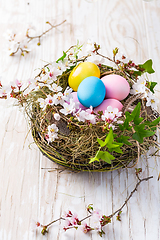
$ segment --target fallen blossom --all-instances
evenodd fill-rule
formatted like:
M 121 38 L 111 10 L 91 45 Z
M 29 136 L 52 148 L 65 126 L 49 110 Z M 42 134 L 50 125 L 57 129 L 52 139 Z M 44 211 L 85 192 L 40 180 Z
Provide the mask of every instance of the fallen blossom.
M 60 120 L 60 116 L 59 113 L 55 113 L 54 116 L 55 120 L 59 121 Z

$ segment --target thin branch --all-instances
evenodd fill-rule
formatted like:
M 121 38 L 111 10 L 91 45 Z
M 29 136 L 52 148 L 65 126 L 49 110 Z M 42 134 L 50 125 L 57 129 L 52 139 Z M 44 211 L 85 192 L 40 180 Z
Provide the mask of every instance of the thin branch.
M 42 225 L 42 227 L 47 227 L 47 228 L 54 223 L 61 220 L 66 220 L 62 217 L 59 218 L 55 220 L 53 220 L 53 221 L 46 225 Z
M 138 186 L 142 183 L 140 182 L 147 181 L 152 178 L 154 177 L 152 176 L 151 176 L 143 179 L 141 179 L 138 177 L 139 180 L 136 185 L 134 189 L 130 194 L 127 199 L 126 199 L 124 203 L 120 208 L 110 215 L 107 217 L 111 218 L 116 214 L 120 212 L 128 202 L 132 196 L 137 190 Z
M 28 35 L 26 35 L 28 39 L 29 37 L 29 41 L 27 42 L 29 42 L 34 39 L 38 38 L 40 43 L 40 38 L 54 28 L 55 28 L 61 25 L 65 22 L 67 21 L 65 20 L 60 23 L 56 25 L 53 25 L 49 22 L 47 22 L 51 27 L 47 30 L 41 34 L 36 36 L 34 36 L 32 37 L 27 34 Z

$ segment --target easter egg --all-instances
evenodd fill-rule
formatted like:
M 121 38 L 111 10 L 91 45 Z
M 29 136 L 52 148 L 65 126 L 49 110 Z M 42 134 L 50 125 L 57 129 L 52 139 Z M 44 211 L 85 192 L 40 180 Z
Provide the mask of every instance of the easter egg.
M 72 71 L 69 76 L 68 81 L 69 86 L 75 91 L 77 91 L 79 84 L 86 78 L 92 76 L 98 77 L 99 79 L 100 75 L 100 71 L 97 65 L 91 62 L 83 62 L 79 64 L 72 70 Z
M 125 99 L 128 95 L 130 91 L 130 87 L 129 84 L 126 79 L 119 75 L 113 74 L 112 75 L 108 75 L 101 78 L 106 88 L 106 94 L 105 98 L 110 98 L 114 99 L 121 100 Z
M 81 108 L 83 110 L 87 109 L 86 108 L 86 107 L 82 105 L 79 101 L 77 96 L 77 92 L 72 92 L 71 94 L 73 98 L 74 102 L 78 102 L 79 104 L 79 108 Z
M 119 101 L 115 99 L 105 99 L 98 107 L 94 108 L 94 112 L 98 113 L 99 111 L 103 111 L 104 114 L 105 110 L 107 110 L 107 107 L 110 106 L 111 106 L 113 110 L 113 108 L 118 108 L 119 111 L 121 111 L 123 107 L 122 103 Z
M 79 100 L 82 105 L 89 108 L 90 106 L 95 107 L 96 107 L 101 104 L 105 97 L 106 90 L 105 87 L 104 83 L 99 78 L 92 76 L 84 79 L 80 84 L 78 88 L 77 95 L 77 96 Z

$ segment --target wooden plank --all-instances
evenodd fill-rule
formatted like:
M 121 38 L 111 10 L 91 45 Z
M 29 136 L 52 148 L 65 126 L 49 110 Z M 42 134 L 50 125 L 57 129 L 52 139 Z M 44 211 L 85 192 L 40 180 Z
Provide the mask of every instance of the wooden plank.
M 28 128 L 22 113 L 10 103 L 2 101 L 0 108 L 0 122 L 1 126 L 0 137 L 1 152 L 0 157 L 0 177 L 1 181 L 0 194 L 0 239 L 7 240 L 11 239 L 36 240 L 45 238 L 38 232 L 31 232 L 30 225 L 32 219 L 38 220 L 44 225 L 57 218 L 65 211 L 69 209 L 78 213 L 79 218 L 86 216 L 86 205 L 93 203 L 94 207 L 101 210 L 105 215 L 110 214 L 122 205 L 128 195 L 133 189 L 136 183 L 134 169 L 121 170 L 110 173 L 72 173 L 68 171 L 60 172 L 56 170 L 57 165 L 49 160 L 41 154 L 35 145 L 31 145 L 31 150 L 27 147 L 32 141 L 31 134 L 26 139 Z M 0 24 L 1 32 L 10 27 L 24 30 L 28 21 L 37 22 L 37 26 L 41 32 L 46 29 L 46 20 L 56 24 L 66 19 L 68 21 L 58 28 L 54 29 L 43 38 L 39 48 L 34 40 L 32 45 L 33 51 L 24 57 L 17 55 L 11 58 L 3 53 L 0 59 L 0 64 L 2 71 L 2 76 L 7 84 L 17 78 L 26 82 L 39 71 L 33 71 L 46 63 L 55 60 L 70 46 L 76 43 L 78 38 L 81 43 L 89 38 L 94 40 L 102 46 L 102 52 L 108 56 L 112 56 L 112 49 L 118 47 L 137 63 L 143 62 L 150 57 L 154 59 L 154 64 L 156 71 L 153 80 L 158 79 L 159 53 L 159 39 L 160 33 L 158 28 L 160 7 L 158 1 L 146 2 L 136 0 L 132 1 L 104 0 L 93 1 L 79 0 L 68 0 L 28 1 L 9 0 L 1 2 L 0 15 Z M 112 223 L 106 226 L 104 239 L 141 239 L 148 240 L 152 238 L 158 240 L 160 236 L 159 231 L 159 213 L 158 209 L 160 197 L 159 184 L 157 178 L 159 171 L 159 164 L 158 159 L 148 159 L 147 162 L 144 157 L 136 166 L 144 168 L 142 176 L 153 175 L 155 179 L 143 183 L 124 209 L 122 216 L 122 222 L 117 222 L 115 216 Z M 69 239 L 100 239 L 97 233 L 86 235 L 79 230 L 63 232 L 62 228 L 63 224 L 58 222 L 50 228 L 49 232 L 45 239 L 58 239 L 62 240 Z M 0 53 L 4 49 L 5 39 L 0 38 Z

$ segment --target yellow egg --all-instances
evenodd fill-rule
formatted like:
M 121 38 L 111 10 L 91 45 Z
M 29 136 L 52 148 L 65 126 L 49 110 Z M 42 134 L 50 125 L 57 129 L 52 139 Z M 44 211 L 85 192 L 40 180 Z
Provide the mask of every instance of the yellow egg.
M 69 76 L 68 81 L 69 86 L 75 91 L 77 91 L 79 85 L 84 79 L 88 77 L 93 76 L 100 78 L 100 71 L 97 65 L 91 62 L 83 62 L 81 63 L 73 69 Z

